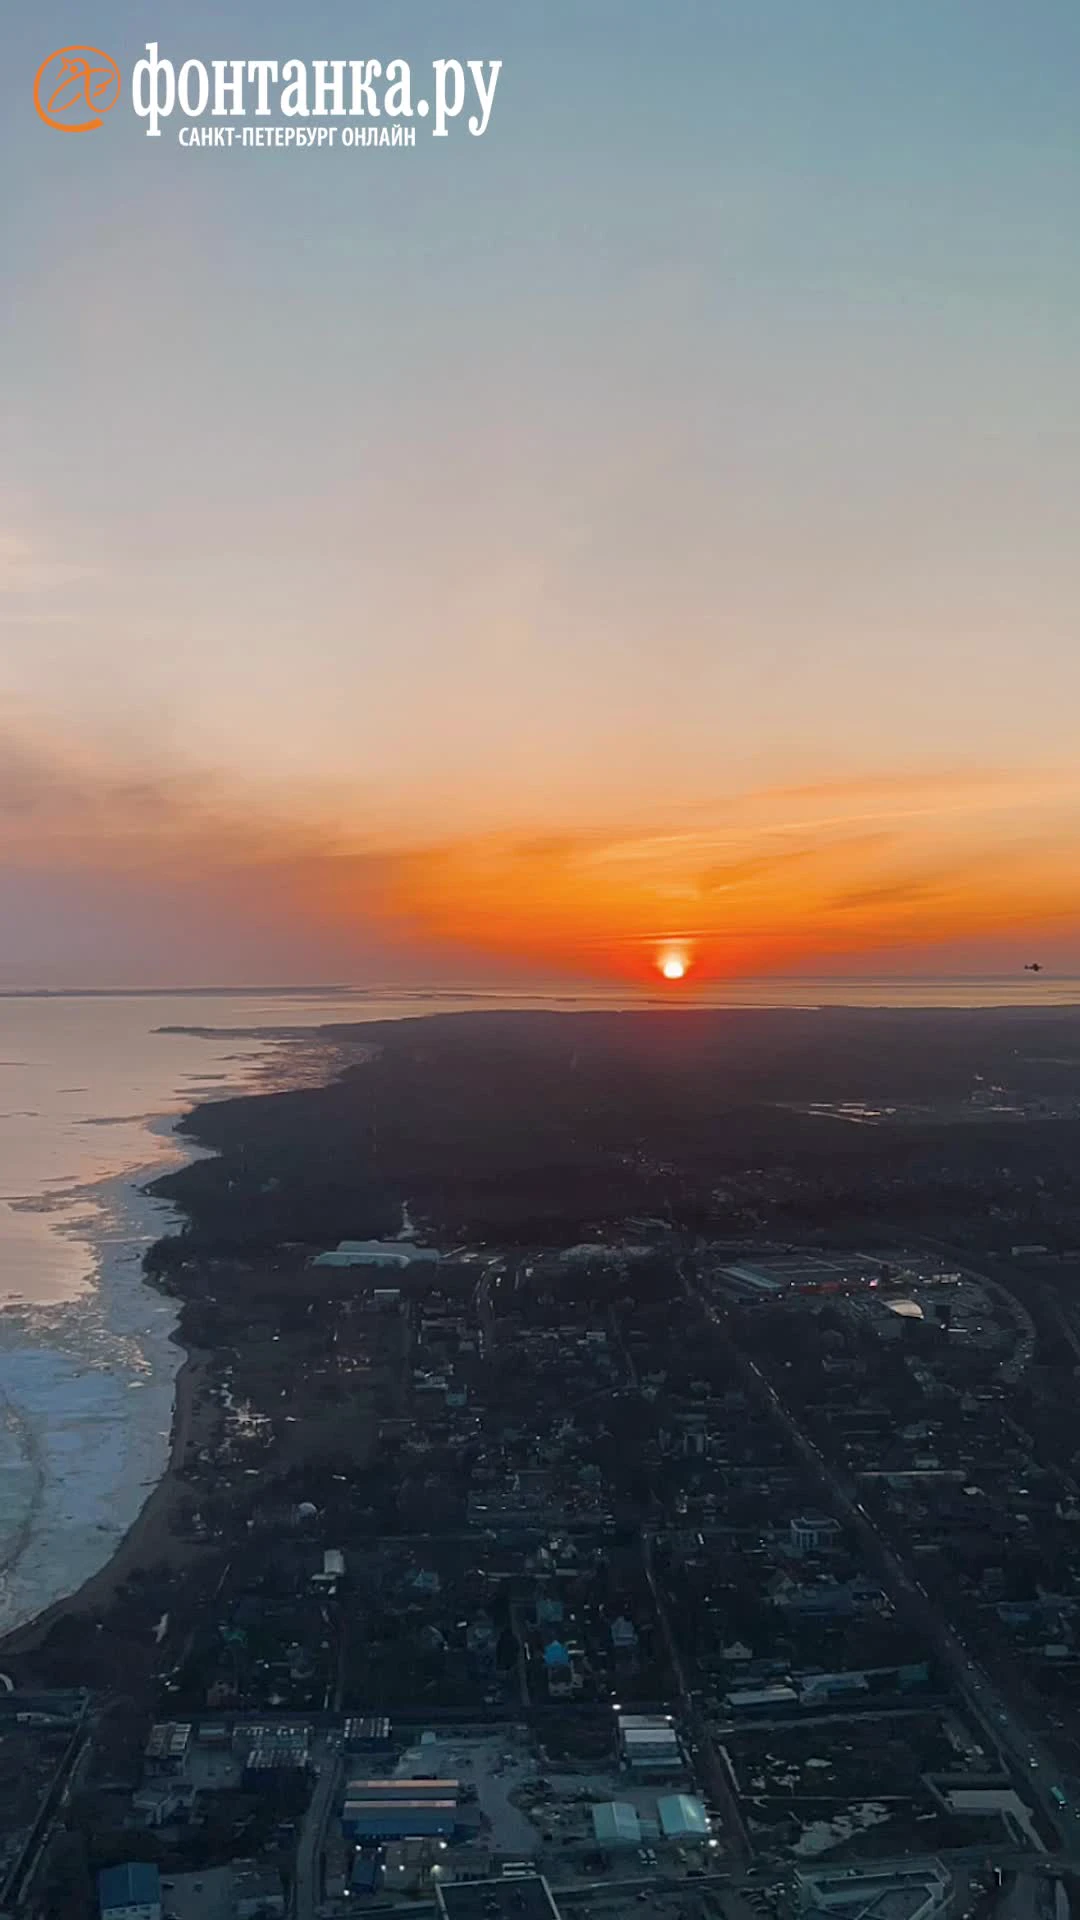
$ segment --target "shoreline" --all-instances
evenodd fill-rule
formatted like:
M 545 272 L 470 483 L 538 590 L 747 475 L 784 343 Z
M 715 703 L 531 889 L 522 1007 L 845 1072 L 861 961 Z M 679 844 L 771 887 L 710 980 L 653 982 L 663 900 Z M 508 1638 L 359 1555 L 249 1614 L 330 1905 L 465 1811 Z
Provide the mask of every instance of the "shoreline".
M 168 1305 L 174 1320 L 166 1342 L 183 1356 L 172 1378 L 169 1437 L 163 1466 L 135 1515 L 102 1563 L 76 1586 L 54 1598 L 38 1612 L 0 1633 L 0 1669 L 41 1655 L 53 1630 L 63 1622 L 108 1615 L 131 1577 L 155 1568 L 185 1571 L 212 1557 L 216 1547 L 173 1531 L 173 1516 L 189 1496 L 183 1473 L 190 1460 L 214 1439 L 222 1420 L 222 1407 L 211 1393 L 218 1353 L 186 1342 L 183 1336 L 185 1298 L 148 1269 L 153 1248 L 174 1237 L 191 1216 L 182 1203 L 161 1194 L 159 1184 L 217 1156 L 216 1149 L 200 1140 L 192 1125 L 207 1105 L 278 1096 L 307 1087 L 322 1092 L 369 1050 L 350 1043 L 351 1036 L 335 1027 L 287 1028 L 277 1026 L 244 1033 L 261 1044 L 256 1074 L 219 1086 L 202 1085 L 180 1112 L 157 1114 L 148 1120 L 148 1132 L 169 1140 L 172 1150 L 160 1163 L 131 1168 L 103 1185 L 164 1213 L 138 1259 L 137 1288 Z M 292 1072 L 280 1072 L 285 1058 L 291 1060 Z M 221 1029 L 210 1029 L 206 1034 L 221 1038 Z
M 161 1235 L 171 1230 L 178 1216 L 148 1191 L 148 1180 L 181 1163 L 173 1142 L 167 1158 L 104 1179 L 65 1191 L 54 1232 L 78 1246 L 87 1279 L 74 1296 L 50 1308 L 4 1303 L 3 1354 L 10 1390 L 38 1464 L 38 1483 L 25 1511 L 15 1516 L 8 1543 L 0 1646 L 8 1646 L 77 1594 L 110 1565 L 170 1462 L 178 1377 L 186 1355 L 178 1336 L 181 1304 L 159 1289 L 146 1290 L 145 1254 Z
M 150 1565 L 191 1563 L 208 1550 L 175 1535 L 169 1522 L 183 1489 L 181 1473 L 192 1447 L 202 1443 L 199 1414 L 214 1414 L 202 1394 L 212 1375 L 213 1352 L 186 1346 L 176 1331 L 170 1337 L 186 1355 L 175 1376 L 173 1412 L 168 1458 L 164 1471 L 110 1557 L 76 1589 L 50 1603 L 44 1610 L 0 1638 L 0 1661 L 30 1655 L 39 1650 L 58 1621 L 67 1616 L 92 1613 L 111 1606 L 131 1574 Z
M 252 1046 L 224 1054 L 220 1076 L 202 1058 L 182 1059 L 161 1086 L 162 1103 L 140 1113 L 128 1110 L 80 1119 L 83 1127 L 139 1126 L 132 1153 L 99 1178 L 68 1184 L 49 1169 L 44 1183 L 8 1202 L 16 1212 L 51 1215 L 50 1227 L 63 1240 L 77 1243 L 80 1280 L 55 1303 L 5 1299 L 0 1315 L 12 1314 L 11 1352 L 31 1369 L 27 1396 L 19 1385 L 14 1403 L 45 1456 L 44 1471 L 27 1513 L 12 1516 L 8 1595 L 0 1613 L 0 1658 L 30 1657 L 59 1622 L 109 1610 L 129 1576 L 156 1564 L 179 1569 L 206 1549 L 172 1531 L 172 1520 L 184 1488 L 178 1474 L 219 1411 L 215 1400 L 204 1406 L 211 1355 L 187 1345 L 181 1330 L 185 1302 L 147 1268 L 151 1249 L 182 1230 L 184 1211 L 155 1192 L 156 1182 L 193 1164 L 207 1152 L 182 1129 L 201 1104 L 291 1084 L 301 1031 L 287 1041 L 276 1025 L 251 1032 Z M 79 1420 L 84 1420 L 89 1457 L 83 1455 Z
M 105 1561 L 82 1582 L 0 1637 L 0 1662 L 33 1657 L 59 1622 L 110 1609 L 132 1575 L 158 1567 L 188 1569 L 213 1556 L 213 1547 L 173 1531 L 173 1518 L 189 1492 L 182 1475 L 193 1453 L 210 1443 L 222 1411 L 210 1390 L 220 1356 L 215 1349 L 189 1346 L 183 1337 L 185 1298 L 148 1272 L 145 1254 L 137 1282 L 173 1308 L 177 1319 L 167 1338 L 184 1356 L 173 1378 L 173 1400 L 167 1454 L 159 1477 Z M 288 1035 L 288 1042 L 304 1041 L 308 1069 L 318 1060 L 319 1076 L 276 1086 L 204 1089 L 180 1117 L 168 1117 L 177 1153 L 172 1166 L 153 1168 L 150 1181 L 138 1190 L 146 1200 L 165 1202 L 174 1219 L 153 1244 L 175 1237 L 177 1215 L 193 1218 L 183 1195 L 200 1165 L 212 1167 L 228 1155 L 238 1108 L 275 1126 L 291 1104 L 316 1098 L 326 1105 L 344 1085 L 342 1074 L 357 1063 L 355 1048 L 370 1065 L 380 1039 L 413 1023 L 409 1017 L 345 1024 Z M 425 1013 L 441 1039 L 465 1040 L 481 1022 L 495 1032 L 507 1018 L 534 1042 L 550 1020 L 590 1020 L 602 1028 L 612 1016 L 564 1010 L 515 1010 L 505 1015 L 485 1009 L 470 1013 Z M 964 1009 L 980 1022 L 992 1018 L 1045 1020 L 1054 1013 L 1075 1023 L 1080 1011 L 1031 1007 L 1005 1014 L 986 1008 Z M 886 1015 L 887 1027 L 938 1021 L 943 1011 L 906 1008 Z M 845 1008 L 827 1010 L 864 1022 L 879 1010 Z M 787 1009 L 780 1015 L 785 1028 L 806 1019 L 803 1010 Z M 428 1183 L 436 1190 L 443 1177 L 437 1158 Z M 758 1022 L 762 1015 L 756 1010 L 738 1010 L 741 1021 Z M 285 1036 L 267 1028 L 260 1036 L 272 1046 Z M 448 1070 L 455 1065 L 455 1049 L 446 1060 Z M 647 1020 L 655 1016 L 650 1008 L 637 1017 Z M 477 1205 L 488 1204 L 482 1192 Z
M 305 1087 L 323 1091 L 368 1049 L 351 1045 L 348 1036 L 326 1027 L 287 1029 L 277 1026 L 244 1034 L 261 1042 L 256 1071 L 219 1087 L 202 1084 L 181 1110 L 148 1117 L 147 1132 L 169 1141 L 171 1151 L 157 1164 L 142 1164 L 103 1183 L 101 1190 L 125 1195 L 126 1209 L 151 1207 L 162 1216 L 139 1256 L 136 1290 L 167 1305 L 173 1320 L 166 1343 L 183 1357 L 172 1376 L 168 1442 L 163 1464 L 133 1518 L 97 1569 L 30 1616 L 0 1633 L 0 1669 L 41 1656 L 54 1629 L 64 1622 L 108 1615 L 131 1577 L 158 1568 L 181 1573 L 214 1556 L 215 1546 L 175 1532 L 172 1517 L 190 1498 L 183 1469 L 214 1440 L 222 1422 L 222 1407 L 211 1391 L 220 1355 L 213 1349 L 197 1347 L 183 1338 L 185 1298 L 149 1269 L 149 1257 L 159 1244 L 174 1238 L 191 1217 L 182 1203 L 160 1193 L 159 1183 L 190 1171 L 203 1160 L 217 1158 L 215 1149 L 198 1139 L 192 1124 L 206 1106 L 254 1098 L 271 1098 Z M 129 1252 L 137 1240 L 134 1230 L 127 1240 Z
M 147 1120 L 147 1133 L 168 1141 L 168 1151 L 154 1162 L 143 1162 L 79 1192 L 103 1209 L 93 1234 L 65 1221 L 59 1231 L 92 1247 L 97 1278 L 84 1297 L 96 1301 L 110 1335 L 128 1337 L 127 1317 L 143 1322 L 144 1305 L 155 1302 L 169 1315 L 169 1330 L 151 1333 L 145 1322 L 135 1330 L 147 1356 L 156 1355 L 149 1391 L 168 1391 L 168 1434 L 160 1433 L 165 1444 L 143 1465 L 145 1496 L 95 1568 L 35 1612 L 0 1632 L 0 1662 L 33 1657 L 60 1621 L 108 1611 L 132 1574 L 154 1565 L 189 1566 L 203 1549 L 173 1532 L 171 1521 L 184 1487 L 180 1474 L 194 1447 L 205 1444 L 203 1428 L 216 1409 L 204 1401 L 214 1355 L 188 1344 L 182 1336 L 183 1301 L 150 1275 L 146 1259 L 154 1246 L 180 1229 L 182 1211 L 154 1194 L 154 1183 L 166 1173 L 181 1170 L 202 1156 L 196 1143 L 185 1139 L 179 1128 L 193 1108 L 173 1114 L 161 1113 Z M 122 1481 L 111 1492 L 120 1495 Z

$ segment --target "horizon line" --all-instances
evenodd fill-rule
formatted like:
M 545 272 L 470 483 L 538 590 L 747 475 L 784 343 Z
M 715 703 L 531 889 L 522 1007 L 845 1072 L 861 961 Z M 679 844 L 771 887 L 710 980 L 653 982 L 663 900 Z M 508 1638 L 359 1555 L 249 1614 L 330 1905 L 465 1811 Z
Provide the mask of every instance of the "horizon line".
M 882 984 L 909 987 L 1020 984 L 1025 970 L 1008 969 L 974 973 L 748 974 L 697 988 L 691 981 L 659 997 L 657 986 L 599 985 L 552 981 L 529 984 L 456 986 L 385 981 L 373 983 L 313 982 L 132 985 L 0 987 L 0 1000 L 25 999 L 191 997 L 232 997 L 321 995 L 336 996 L 394 994 L 409 997 L 498 997 L 551 996 L 648 998 L 670 1004 L 718 993 L 760 986 L 783 990 L 805 985 L 848 986 L 858 991 Z M 1080 966 L 1076 972 L 1041 969 L 1031 984 L 1080 986 Z

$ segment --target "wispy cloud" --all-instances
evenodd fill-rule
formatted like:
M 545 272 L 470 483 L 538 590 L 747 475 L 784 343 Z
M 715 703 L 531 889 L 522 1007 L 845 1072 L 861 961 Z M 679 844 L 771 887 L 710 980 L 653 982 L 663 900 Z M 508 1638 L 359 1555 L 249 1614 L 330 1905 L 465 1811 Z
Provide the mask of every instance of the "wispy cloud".
M 32 540 L 23 533 L 0 527 L 0 596 L 25 597 L 50 594 L 92 578 L 95 570 L 82 562 L 69 559 Z
M 808 862 L 814 858 L 814 850 L 808 847 L 786 849 L 778 852 L 766 850 L 710 866 L 699 876 L 698 887 L 703 895 L 723 893 L 771 879 L 785 869 Z
M 109 871 L 169 868 L 212 877 L 215 872 L 324 851 L 333 844 L 329 831 L 247 803 L 224 781 L 177 768 L 164 772 L 150 767 L 118 763 L 105 753 L 22 719 L 0 724 L 0 857 L 7 865 Z
M 396 911 L 423 932 L 451 942 L 458 928 L 494 951 L 571 958 L 600 972 L 637 973 L 667 941 L 680 940 L 694 951 L 701 973 L 747 971 L 901 944 L 928 945 L 959 936 L 988 939 L 1071 915 L 1080 932 L 1080 909 L 1072 876 L 1080 863 L 1080 781 L 1005 770 L 961 777 L 905 772 L 831 782 L 836 809 L 821 813 L 822 786 L 753 790 L 715 802 L 712 819 L 645 829 L 636 824 L 528 840 L 491 836 L 430 846 L 388 864 L 385 884 Z
M 875 770 L 825 776 L 815 781 L 789 785 L 775 785 L 764 790 L 764 795 L 784 801 L 804 801 L 815 803 L 827 800 L 903 797 L 930 791 L 940 794 L 952 792 L 984 795 L 990 792 L 1012 789 L 1021 777 L 1014 769 L 970 766 L 943 766 L 938 764 L 905 769 Z
M 229 903 L 229 908 L 347 947 L 372 933 L 413 954 L 464 954 L 479 963 L 642 979 L 665 943 L 679 939 L 693 952 L 698 974 L 750 972 L 960 938 L 995 939 L 1013 930 L 1080 922 L 1074 876 L 1080 865 L 1080 792 L 1008 772 L 970 787 L 897 773 L 869 782 L 889 805 L 866 809 L 867 782 L 836 782 L 837 810 L 821 815 L 819 786 L 783 793 L 784 832 L 776 832 L 777 789 L 762 788 L 717 800 L 712 816 L 584 824 L 579 831 L 492 833 L 403 842 L 372 825 L 355 795 L 298 795 L 281 788 L 256 791 L 179 766 L 127 762 L 16 715 L 0 727 L 0 864 L 12 870 L 84 877 L 95 873 Z

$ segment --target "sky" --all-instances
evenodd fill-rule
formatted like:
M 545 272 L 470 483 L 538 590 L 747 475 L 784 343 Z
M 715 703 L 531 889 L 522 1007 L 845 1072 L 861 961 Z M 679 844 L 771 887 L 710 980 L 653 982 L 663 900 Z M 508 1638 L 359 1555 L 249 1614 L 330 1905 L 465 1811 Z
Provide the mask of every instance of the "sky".
M 0 214 L 0 986 L 560 979 L 655 984 L 657 964 L 676 953 L 693 984 L 768 973 L 997 973 L 1033 959 L 1080 974 L 1080 242 L 1080 11 L 1066 0 L 569 0 L 186 1 L 182 12 L 150 0 L 41 1 L 5 23 L 0 163 L 17 185 Z M 185 150 L 170 123 L 155 141 L 126 103 L 127 76 L 151 37 L 170 58 L 483 58 L 503 61 L 489 129 L 391 151 Z M 99 129 L 76 137 L 45 127 L 32 106 L 33 73 L 52 48 L 89 41 L 114 55 L 126 97 Z

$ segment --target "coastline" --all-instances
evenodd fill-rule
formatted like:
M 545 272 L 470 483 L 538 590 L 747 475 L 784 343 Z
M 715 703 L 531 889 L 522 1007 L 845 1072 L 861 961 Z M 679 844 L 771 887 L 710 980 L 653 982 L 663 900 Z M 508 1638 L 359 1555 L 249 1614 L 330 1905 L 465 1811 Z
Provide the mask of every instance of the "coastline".
M 186 1572 L 221 1550 L 173 1529 L 173 1517 L 191 1501 L 184 1470 L 220 1431 L 224 1412 L 213 1390 L 218 1353 L 184 1340 L 184 1297 L 150 1269 L 149 1256 L 161 1242 L 174 1238 L 189 1214 L 183 1203 L 161 1192 L 160 1184 L 218 1156 L 215 1148 L 197 1135 L 197 1117 L 217 1104 L 278 1096 L 303 1088 L 323 1093 L 347 1067 L 370 1052 L 352 1033 L 329 1027 L 291 1029 L 279 1025 L 244 1031 L 243 1039 L 260 1041 L 255 1072 L 217 1086 L 204 1081 L 181 1111 L 147 1116 L 147 1131 L 170 1146 L 161 1160 L 136 1166 L 79 1194 L 98 1210 L 98 1233 L 87 1233 L 80 1222 L 61 1228 L 92 1247 L 97 1280 L 89 1282 L 83 1304 L 99 1308 L 105 1323 L 116 1310 L 140 1324 L 135 1338 L 152 1337 L 145 1324 L 145 1301 L 156 1301 L 172 1320 L 163 1344 L 180 1359 L 168 1382 L 171 1404 L 167 1442 L 160 1467 L 153 1463 L 154 1479 L 130 1521 L 94 1570 L 29 1616 L 0 1631 L 0 1670 L 25 1662 L 31 1680 L 35 1661 L 61 1623 L 104 1618 L 121 1598 L 128 1580 L 153 1570 Z M 159 1364 L 146 1376 L 149 1389 L 159 1388 L 166 1371 Z M 121 1268 L 137 1266 L 134 1288 Z M 221 1037 L 220 1030 L 210 1029 L 199 1038 Z M 39 1547 L 52 1529 L 45 1527 L 38 1536 Z
M 168 1460 L 177 1373 L 184 1357 L 175 1341 L 179 1304 L 145 1288 L 144 1253 L 177 1217 L 146 1189 L 146 1178 L 160 1170 L 161 1160 L 142 1167 L 140 1181 L 127 1174 L 53 1194 L 45 1210 L 56 1214 L 55 1234 L 76 1246 L 85 1278 L 75 1296 L 50 1306 L 12 1301 L 0 1316 L 0 1354 L 11 1427 L 17 1424 L 23 1457 L 33 1463 L 33 1481 L 16 1488 L 5 1513 L 6 1553 L 0 1597 L 0 1633 L 16 1633 L 106 1565 Z
M 131 1574 L 149 1565 L 187 1566 L 207 1551 L 172 1532 L 171 1519 L 183 1491 L 181 1472 L 193 1448 L 197 1450 L 213 1422 L 214 1410 L 204 1394 L 211 1378 L 213 1354 L 185 1346 L 177 1329 L 170 1337 L 186 1354 L 175 1376 L 173 1415 L 168 1457 L 165 1469 L 116 1547 L 104 1564 L 71 1592 L 54 1600 L 41 1612 L 0 1638 L 0 1662 L 36 1653 L 58 1621 L 70 1615 L 93 1614 L 110 1606 Z
M 184 1302 L 146 1270 L 150 1248 L 179 1231 L 183 1211 L 155 1191 L 155 1182 L 201 1158 L 204 1150 L 180 1129 L 201 1104 L 290 1083 L 296 1070 L 307 1072 L 302 1030 L 285 1035 L 279 1019 L 208 1056 L 204 1039 L 160 1052 L 142 1017 L 101 1037 L 96 1021 L 48 1032 L 12 1030 L 7 1042 L 22 1076 L 0 1121 L 42 1120 L 14 1164 L 23 1183 L 0 1196 L 11 1231 L 0 1247 L 8 1256 L 6 1297 L 0 1298 L 0 1649 L 39 1645 L 59 1619 L 108 1604 L 138 1560 L 177 1563 L 177 1541 L 159 1514 L 172 1511 L 186 1432 L 199 1432 L 205 1357 L 189 1350 L 179 1331 Z M 89 1179 L 65 1180 L 68 1166 L 81 1162 L 95 1170 Z M 222 1008 L 231 1029 L 237 1008 Z M 13 1111 L 19 1099 L 34 1113 Z
M 394 1231 L 379 1214 L 400 1215 L 400 1190 L 418 1198 L 419 1214 L 455 1243 L 467 1232 L 498 1237 L 508 1197 L 514 1209 L 513 1182 L 535 1157 L 505 1129 L 503 1107 L 493 1104 L 485 1051 L 475 1045 L 480 1034 L 503 1045 L 512 1029 L 526 1063 L 541 1058 L 550 1078 L 552 1021 L 557 1021 L 567 1048 L 565 1074 L 578 1067 L 578 1048 L 594 1035 L 597 1071 L 606 1058 L 606 1038 L 633 1015 L 577 1012 L 531 1010 L 424 1015 L 432 1023 L 423 1066 L 424 1151 L 411 1134 L 417 1097 L 412 1017 L 322 1028 L 305 1037 L 302 1075 L 282 1075 L 285 1084 L 214 1088 L 167 1122 L 176 1152 L 169 1165 L 143 1170 L 144 1186 L 125 1177 L 126 1194 L 158 1209 L 154 1242 L 174 1236 L 180 1215 L 197 1216 L 206 1251 L 230 1242 L 238 1203 L 234 1175 L 244 1165 L 243 1225 L 256 1243 L 302 1242 L 310 1232 L 313 1206 L 324 1237 Z M 219 1352 L 184 1340 L 184 1295 L 149 1271 L 143 1255 L 134 1294 L 157 1300 L 173 1317 L 166 1339 L 182 1358 L 174 1374 L 167 1449 L 158 1477 L 102 1562 L 79 1583 L 0 1635 L 0 1662 L 34 1657 L 57 1625 L 110 1609 L 132 1575 L 160 1569 L 187 1570 L 213 1557 L 213 1547 L 173 1530 L 175 1514 L 191 1499 L 184 1468 L 211 1440 L 224 1415 L 212 1388 Z M 804 1010 L 738 1010 L 734 1019 L 687 1008 L 687 1038 L 700 1022 L 728 1050 L 738 1035 L 765 1047 L 772 1072 L 799 1073 L 798 1034 L 818 1021 Z M 943 1009 L 872 1010 L 828 1009 L 824 1018 L 880 1032 L 881 1072 L 912 1071 L 909 1036 L 935 1031 L 954 1015 Z M 358 1070 L 370 1075 L 381 1118 L 379 1181 L 357 1195 L 357 1170 L 370 1146 L 370 1122 L 354 1095 Z M 972 1007 L 956 1031 L 972 1046 L 992 1024 L 1062 1019 L 1071 1036 L 1078 1013 L 1041 1007 L 1018 1014 Z M 519 1205 L 556 1240 L 581 1238 L 580 1201 L 572 1194 L 564 1214 L 530 1186 Z M 484 1089 L 473 1131 L 462 1137 L 457 1108 L 464 1062 Z M 604 1193 L 603 1209 L 619 1216 L 641 1206 L 639 1188 L 629 1173 Z M 930 1058 L 918 1073 L 933 1088 L 967 1072 L 966 1057 L 957 1063 Z M 790 1086 L 770 1087 L 763 1112 L 779 1138 L 793 1125 L 779 1096 Z M 737 1075 L 723 1097 L 736 1153 L 744 1134 Z M 633 1094 L 642 1114 L 652 1109 L 651 1055 L 643 1050 Z M 776 1033 L 791 1034 L 794 1050 L 789 1068 L 774 1058 Z M 696 1093 L 705 1119 L 717 1099 L 711 1078 Z M 569 1125 L 554 1093 L 553 1124 Z M 621 1089 L 629 1126 L 638 1110 Z M 498 1096 L 513 1104 L 516 1083 L 507 1083 Z M 405 1160 L 395 1160 L 399 1139 L 410 1141 Z M 287 1191 L 276 1180 L 284 1165 L 291 1176 Z M 842 1083 L 832 1090 L 838 1099 L 852 1092 Z M 432 1086 L 441 1086 L 445 1099 L 430 1100 Z M 852 1072 L 838 1055 L 833 1072 Z M 590 1185 L 589 1220 L 598 1198 Z M 357 1223 L 358 1206 L 371 1216 Z

